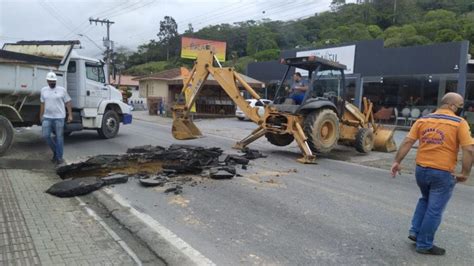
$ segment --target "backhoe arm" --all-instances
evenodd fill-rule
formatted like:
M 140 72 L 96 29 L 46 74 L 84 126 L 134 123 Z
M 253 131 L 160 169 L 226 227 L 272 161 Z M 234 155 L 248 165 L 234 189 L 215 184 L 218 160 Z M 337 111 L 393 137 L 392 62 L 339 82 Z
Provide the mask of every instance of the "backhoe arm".
M 261 124 L 261 119 L 258 113 L 258 108 L 251 107 L 247 101 L 240 95 L 239 84 L 243 86 L 245 90 L 249 92 L 253 98 L 260 100 L 260 96 L 256 93 L 240 75 L 231 68 L 214 67 L 214 52 L 207 50 L 199 53 L 194 66 L 189 75 L 184 81 L 183 88 L 179 97 L 179 102 L 172 107 L 173 117 L 173 125 L 172 130 L 173 136 L 177 139 L 193 139 L 202 136 L 199 130 L 189 118 L 189 113 L 198 95 L 210 73 L 218 83 L 224 90 L 230 98 L 247 116 L 251 120 L 256 123 Z M 186 100 L 182 102 L 183 97 Z

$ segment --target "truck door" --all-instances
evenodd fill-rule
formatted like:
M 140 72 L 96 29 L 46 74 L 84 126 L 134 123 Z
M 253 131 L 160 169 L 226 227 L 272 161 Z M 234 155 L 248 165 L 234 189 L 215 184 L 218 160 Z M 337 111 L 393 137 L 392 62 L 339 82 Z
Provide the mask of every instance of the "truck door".
M 101 64 L 96 63 L 86 62 L 86 93 L 85 108 L 97 108 L 102 100 L 105 100 L 109 98 L 109 88 L 107 87 L 103 68 Z

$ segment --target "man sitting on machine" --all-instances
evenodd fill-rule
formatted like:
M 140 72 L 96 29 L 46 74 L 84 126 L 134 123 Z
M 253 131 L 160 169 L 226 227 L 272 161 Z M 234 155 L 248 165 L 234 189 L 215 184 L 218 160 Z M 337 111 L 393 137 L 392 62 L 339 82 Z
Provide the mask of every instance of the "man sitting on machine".
M 299 72 L 295 72 L 293 76 L 293 82 L 292 84 L 290 93 L 289 98 L 293 99 L 294 103 L 298 105 L 300 105 L 302 102 L 304 98 L 306 92 L 308 88 L 308 81 L 302 78 L 301 73 Z

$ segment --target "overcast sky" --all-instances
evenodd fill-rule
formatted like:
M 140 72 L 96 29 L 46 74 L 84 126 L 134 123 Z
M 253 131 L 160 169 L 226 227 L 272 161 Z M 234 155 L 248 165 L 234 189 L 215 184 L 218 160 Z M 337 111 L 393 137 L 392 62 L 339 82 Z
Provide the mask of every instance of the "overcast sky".
M 102 39 L 106 33 L 106 27 L 89 23 L 89 17 L 104 19 L 109 19 L 115 22 L 111 27 L 111 38 L 115 43 L 115 47 L 124 46 L 134 50 L 139 45 L 156 38 L 156 34 L 159 30 L 159 22 L 166 15 L 173 17 L 178 24 L 178 30 L 181 34 L 187 27 L 188 23 L 192 23 L 195 30 L 209 25 L 267 18 L 274 20 L 287 20 L 310 16 L 317 12 L 328 10 L 331 0 L 276 0 L 272 1 L 254 0 L 127 0 L 0 0 L 0 44 L 22 40 L 64 40 L 79 39 L 83 47 L 81 54 L 95 57 L 99 56 L 103 48 Z

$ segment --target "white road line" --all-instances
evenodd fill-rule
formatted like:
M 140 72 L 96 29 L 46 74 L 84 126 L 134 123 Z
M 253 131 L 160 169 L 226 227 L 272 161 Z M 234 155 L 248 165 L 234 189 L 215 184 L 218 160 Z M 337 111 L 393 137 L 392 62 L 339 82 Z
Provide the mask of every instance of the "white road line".
M 102 190 L 109 195 L 116 202 L 124 207 L 129 209 L 132 214 L 146 224 L 149 228 L 153 230 L 179 250 L 191 260 L 191 261 L 197 265 L 215 265 L 211 260 L 203 255 L 171 231 L 162 225 L 157 221 L 150 216 L 137 210 L 127 201 L 118 194 L 107 188 Z
M 112 228 L 111 228 L 105 223 L 101 217 L 97 215 L 95 211 L 86 206 L 88 205 L 78 197 L 74 197 L 79 201 L 81 207 L 82 206 L 85 209 L 89 216 L 93 217 L 109 234 L 125 251 L 136 263 L 138 266 L 142 266 L 142 262 L 141 261 L 133 250 L 115 233 Z

